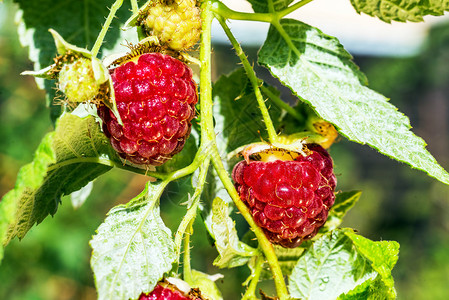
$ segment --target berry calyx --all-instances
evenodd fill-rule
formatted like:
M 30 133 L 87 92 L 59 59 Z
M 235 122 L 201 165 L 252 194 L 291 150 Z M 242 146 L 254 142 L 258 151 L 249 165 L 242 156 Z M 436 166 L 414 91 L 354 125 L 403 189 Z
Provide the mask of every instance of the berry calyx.
M 123 159 L 138 165 L 150 165 L 157 166 L 162 164 L 176 154 L 181 151 L 190 133 L 191 127 L 191 121 L 195 115 L 195 105 L 198 100 L 196 85 L 192 78 L 192 71 L 186 64 L 168 55 L 157 53 L 145 53 L 123 63 L 111 71 L 111 75 L 114 89 L 115 99 L 118 111 L 123 122 L 122 127 L 110 109 L 105 106 L 100 106 L 98 110 L 99 115 L 103 122 L 104 133 L 109 137 L 113 147 Z
M 273 148 L 270 154 L 265 150 L 263 155 L 254 153 L 235 165 L 232 174 L 235 186 L 241 198 L 249 208 L 255 221 L 264 231 L 267 237 L 272 243 L 291 248 L 299 246 L 304 241 L 314 237 L 327 219 L 328 212 L 335 200 L 336 177 L 333 172 L 333 162 L 327 151 L 322 147 L 316 144 L 306 144 L 303 150 L 303 154 L 292 155 L 286 155 L 282 149 Z M 255 157 L 264 159 L 262 160 L 254 160 Z
M 157 1 L 149 1 L 142 10 L 136 24 L 142 26 L 145 32 L 150 35 L 156 36 L 162 44 L 166 45 L 173 50 L 187 50 L 197 43 L 199 39 L 201 31 L 201 24 L 200 9 L 197 5 L 196 0 L 159 0 Z

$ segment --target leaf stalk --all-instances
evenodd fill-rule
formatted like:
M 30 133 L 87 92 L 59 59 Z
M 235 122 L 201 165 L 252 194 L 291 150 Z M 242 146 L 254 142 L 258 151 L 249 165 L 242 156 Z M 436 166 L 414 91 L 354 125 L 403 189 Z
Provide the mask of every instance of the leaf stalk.
M 104 39 L 107 32 L 113 19 L 114 18 L 117 11 L 121 6 L 123 4 L 123 0 L 116 0 L 112 6 L 110 10 L 109 14 L 103 26 L 91 51 L 92 55 L 92 57 L 96 57 L 98 55 L 99 51 Z
M 210 164 L 210 160 L 211 159 L 207 158 L 200 167 L 200 173 L 198 179 L 198 183 L 194 193 L 192 197 L 192 200 L 186 214 L 178 227 L 177 231 L 175 235 L 175 249 L 179 259 L 179 254 L 181 249 L 181 245 L 184 234 L 189 234 L 188 232 L 190 224 L 195 220 L 197 213 L 200 200 L 200 197 L 206 181 L 207 173 Z M 184 257 L 184 269 L 186 266 L 186 257 Z
M 269 13 L 249 13 L 236 11 L 231 9 L 221 2 L 217 0 L 212 0 L 211 10 L 216 14 L 221 16 L 226 19 L 241 20 L 252 21 L 256 21 L 269 23 L 273 23 L 273 21 L 281 19 L 291 13 L 295 11 L 305 5 L 313 1 L 314 0 L 304 0 L 297 2 L 290 6 L 280 11 L 276 11 L 272 1 L 269 1 Z
M 216 17 L 229 39 L 235 50 L 237 55 L 240 59 L 247 75 L 252 85 L 263 119 L 267 130 L 270 143 L 275 143 L 277 140 L 277 135 L 272 121 L 261 92 L 260 87 L 261 84 L 257 77 L 253 68 L 247 58 L 242 48 L 232 33 L 230 29 L 227 25 L 225 19 L 217 15 Z
M 244 295 L 243 294 L 242 300 L 253 300 L 257 299 L 256 294 L 256 290 L 259 280 L 264 262 L 264 258 L 261 254 L 254 259 L 256 259 L 254 272 L 251 274 L 249 279 L 251 280 L 249 285 Z

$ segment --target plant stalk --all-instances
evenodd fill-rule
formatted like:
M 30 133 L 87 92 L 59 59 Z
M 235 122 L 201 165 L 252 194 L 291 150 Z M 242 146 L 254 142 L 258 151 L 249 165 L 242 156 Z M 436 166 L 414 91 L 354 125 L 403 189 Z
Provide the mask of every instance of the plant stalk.
M 226 19 L 240 20 L 253 21 L 257 21 L 262 22 L 271 23 L 275 20 L 278 20 L 293 12 L 298 9 L 314 0 L 303 0 L 296 3 L 282 10 L 276 11 L 272 1 L 268 2 L 268 7 L 270 12 L 266 13 L 250 13 L 235 11 L 229 8 L 221 2 L 217 0 L 212 0 L 211 3 L 212 3 L 211 10 L 215 13 L 221 16 Z
M 303 6 L 313 1 L 314 0 L 302 0 L 278 12 L 279 19 L 280 19 L 289 14 L 293 12 Z
M 185 232 L 184 237 L 184 246 L 183 267 L 183 275 L 184 279 L 186 282 L 191 284 L 193 282 L 193 278 L 191 269 L 190 254 L 190 237 L 193 233 L 193 225 L 194 219 L 192 219 L 189 223 Z
M 258 284 L 262 269 L 264 261 L 264 256 L 260 255 L 256 257 L 255 268 L 253 275 L 252 273 L 250 283 L 245 293 L 242 298 L 242 300 L 250 300 L 257 299 L 256 294 L 256 289 Z
M 230 30 L 226 23 L 225 19 L 217 15 L 217 19 L 228 37 L 242 63 L 246 73 L 252 85 L 263 119 L 267 130 L 270 143 L 275 143 L 277 139 L 277 135 L 272 121 L 264 100 L 259 86 L 263 84 L 259 82 L 257 77 L 253 68 L 247 58 L 242 48 Z
M 220 179 L 242 215 L 255 233 L 261 248 L 267 260 L 272 272 L 278 297 L 282 300 L 288 299 L 289 295 L 285 283 L 282 272 L 280 267 L 272 244 L 269 242 L 262 229 L 257 226 L 250 213 L 248 208 L 241 200 L 222 162 L 216 143 L 216 139 L 214 131 L 212 109 L 212 92 L 211 69 L 211 26 L 213 17 L 212 4 L 217 2 L 209 1 L 205 1 L 202 5 L 202 30 L 200 50 L 201 71 L 200 76 L 200 85 L 201 89 L 200 94 L 201 124 L 201 148 L 206 148 L 210 150 L 207 154 L 210 157 Z
M 198 179 L 198 183 L 193 196 L 192 195 L 192 200 L 186 214 L 178 227 L 177 231 L 175 235 L 175 251 L 180 254 L 181 243 L 184 233 L 187 233 L 189 224 L 195 220 L 200 200 L 201 193 L 204 187 L 210 163 L 210 159 L 207 157 L 200 167 L 200 173 Z
M 247 206 L 240 198 L 222 162 L 218 153 L 218 149 L 215 148 L 216 154 L 211 156 L 213 164 L 221 181 L 238 209 L 248 223 L 255 234 L 261 248 L 270 267 L 278 296 L 281 300 L 289 299 L 289 295 L 285 283 L 282 272 L 276 254 L 272 245 L 261 228 L 256 224 Z
M 114 18 L 117 11 L 121 6 L 123 4 L 123 0 L 116 0 L 112 6 L 110 10 L 109 14 L 103 26 L 91 51 L 92 55 L 92 57 L 96 57 L 97 56 L 104 39 L 107 32 L 113 19 Z
M 289 114 L 299 121 L 304 121 L 304 117 L 299 113 L 291 106 L 287 103 L 283 101 L 280 97 L 275 94 L 268 88 L 264 86 L 261 86 L 260 88 L 264 94 L 268 96 L 273 103 L 280 108 L 283 109 Z
M 211 0 L 211 10 L 215 13 L 227 19 L 243 20 L 254 21 L 266 22 L 270 23 L 272 19 L 272 15 L 268 13 L 248 13 L 235 11 L 229 8 L 221 2 L 216 0 Z
M 134 14 L 138 12 L 139 7 L 138 6 L 137 0 L 130 0 L 132 9 L 132 13 Z

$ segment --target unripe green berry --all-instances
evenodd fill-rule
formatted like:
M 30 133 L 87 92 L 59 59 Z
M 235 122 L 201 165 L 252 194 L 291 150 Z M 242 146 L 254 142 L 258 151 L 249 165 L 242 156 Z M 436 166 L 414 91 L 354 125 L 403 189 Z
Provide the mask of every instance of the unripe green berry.
M 73 62 L 64 64 L 59 73 L 59 88 L 66 96 L 69 102 L 84 102 L 93 99 L 98 93 L 101 84 L 95 79 L 91 60 L 82 57 L 82 58 L 77 59 Z

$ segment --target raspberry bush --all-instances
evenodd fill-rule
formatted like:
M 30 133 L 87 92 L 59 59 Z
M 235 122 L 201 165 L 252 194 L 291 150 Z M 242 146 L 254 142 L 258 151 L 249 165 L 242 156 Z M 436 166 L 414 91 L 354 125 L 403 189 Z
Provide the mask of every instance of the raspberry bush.
M 22 11 L 20 33 L 27 37 L 36 70 L 23 73 L 37 77 L 37 84 L 47 91 L 56 128 L 42 139 L 32 162 L 19 171 L 15 187 L 0 201 L 0 238 L 4 247 L 16 237 L 21 240 L 34 225 L 55 214 L 64 195 L 71 195 L 75 207 L 87 199 L 93 180 L 114 168 L 147 176 L 148 182 L 139 195 L 125 203 L 113 206 L 91 239 L 91 263 L 98 299 L 223 299 L 216 280 L 227 281 L 226 276 L 195 270 L 195 262 L 191 260 L 191 235 L 196 234 L 192 223 L 200 218 L 218 255 L 212 264 L 220 268 L 249 267 L 243 299 L 395 299 L 396 293 L 391 272 L 398 258 L 399 244 L 393 241 L 371 241 L 350 228 L 340 228 L 344 215 L 359 199 L 361 192 L 339 190 L 337 176 L 333 169 L 340 157 L 332 156 L 332 144 L 340 138 L 367 145 L 448 185 L 449 175 L 426 150 L 424 141 L 411 132 L 409 120 L 381 95 L 368 87 L 366 78 L 337 39 L 312 26 L 286 16 L 313 0 L 249 1 L 255 13 L 245 13 L 232 10 L 219 0 L 156 0 L 145 3 L 134 1 L 97 2 L 93 18 L 74 1 L 59 7 L 72 15 L 70 27 L 57 16 L 41 18 L 38 1 L 16 1 Z M 233 19 L 270 23 L 267 37 L 258 54 L 257 63 L 264 67 L 297 97 L 297 104 L 291 105 L 285 102 L 276 88 L 261 81 L 228 24 Z M 382 6 L 380 0 L 350 0 L 356 11 L 385 21 L 419 22 L 427 15 L 441 15 L 449 8 L 438 2 L 416 4 L 412 9 L 401 1 L 392 1 L 396 5 Z M 217 20 L 228 37 L 242 66 L 212 82 L 212 20 Z M 162 196 L 180 182 L 178 193 L 184 193 L 183 216 L 176 221 L 161 208 Z M 187 293 L 166 282 L 173 277 L 187 285 Z M 246 221 L 247 230 L 243 233 L 235 224 L 237 213 Z M 262 278 L 270 278 L 275 290 L 259 289 Z M 175 229 L 168 228 L 166 218 L 177 225 Z M 49 28 L 56 43 L 50 42 Z M 85 24 L 96 24 L 92 29 Z

